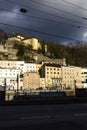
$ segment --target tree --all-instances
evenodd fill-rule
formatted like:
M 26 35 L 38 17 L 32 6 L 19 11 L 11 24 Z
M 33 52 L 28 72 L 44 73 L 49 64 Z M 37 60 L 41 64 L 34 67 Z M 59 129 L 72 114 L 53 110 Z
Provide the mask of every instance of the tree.
M 20 46 L 19 44 L 17 50 L 18 48 L 17 56 L 20 58 L 18 59 L 22 58 L 23 59 L 25 52 L 25 46 L 21 44 Z

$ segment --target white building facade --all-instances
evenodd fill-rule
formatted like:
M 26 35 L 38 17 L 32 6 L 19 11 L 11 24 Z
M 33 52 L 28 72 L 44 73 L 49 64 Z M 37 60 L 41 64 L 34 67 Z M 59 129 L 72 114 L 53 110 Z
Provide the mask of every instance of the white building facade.
M 65 89 L 69 89 L 67 88 L 71 89 L 75 89 L 75 87 L 80 88 L 82 87 L 82 83 L 81 80 L 82 82 L 81 77 L 81 67 L 71 66 L 63 66 L 61 67 L 62 75 L 62 87 Z
M 14 69 L 20 69 L 21 71 L 21 73 L 23 73 L 25 68 L 24 69 L 25 65 L 25 62 L 23 61 L 0 61 L 0 67 L 3 68 L 14 68 L 12 69 L 16 68 Z
M 34 63 L 25 63 L 24 69 L 25 67 L 24 72 L 36 72 L 36 64 Z
M 83 88 L 87 88 L 87 68 L 82 68 L 81 74 L 82 76 L 82 86 Z
M 19 87 L 18 89 L 20 89 L 20 79 L 19 79 L 19 86 L 17 86 L 18 84 L 17 84 L 18 82 L 17 82 L 17 75 L 20 75 L 21 74 L 21 70 L 20 69 L 13 69 L 13 68 L 0 68 L 0 85 L 2 87 L 2 90 L 4 86 L 6 87 L 7 90 L 9 89 L 9 90 L 16 90 L 17 89 L 17 87 Z M 6 86 L 5 85 L 6 85 Z

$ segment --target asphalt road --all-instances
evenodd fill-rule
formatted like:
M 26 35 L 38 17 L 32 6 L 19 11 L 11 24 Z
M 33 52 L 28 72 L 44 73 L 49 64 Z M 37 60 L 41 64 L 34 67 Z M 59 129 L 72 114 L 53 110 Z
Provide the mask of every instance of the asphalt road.
M 18 106 L 0 106 L 0 130 L 35 130 L 40 130 L 38 129 L 45 130 L 87 130 L 87 104 L 58 104 L 56 105 L 38 105 Z

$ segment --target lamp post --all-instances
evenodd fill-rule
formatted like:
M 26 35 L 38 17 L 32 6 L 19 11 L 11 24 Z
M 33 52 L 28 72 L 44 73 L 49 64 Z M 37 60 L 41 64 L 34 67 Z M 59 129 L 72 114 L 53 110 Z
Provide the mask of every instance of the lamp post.
M 6 91 L 6 77 L 4 80 L 4 91 Z
M 5 102 L 6 92 L 6 78 L 4 78 L 4 86 L 3 91 L 4 89 L 3 93 L 4 91 L 4 100 Z
M 19 92 L 19 74 L 17 74 L 17 96 Z
M 76 80 L 74 80 L 75 90 L 76 88 Z
M 75 92 L 75 97 L 76 95 L 76 80 L 74 80 Z

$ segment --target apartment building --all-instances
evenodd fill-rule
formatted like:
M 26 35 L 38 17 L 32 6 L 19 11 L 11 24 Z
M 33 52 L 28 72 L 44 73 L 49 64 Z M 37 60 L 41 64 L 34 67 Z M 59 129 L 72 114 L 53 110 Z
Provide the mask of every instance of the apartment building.
M 25 65 L 24 67 L 25 63 L 24 61 L 0 61 L 0 68 L 14 68 L 12 69 L 16 68 L 14 69 L 20 69 L 21 71 L 21 73 L 23 73 L 25 68 L 24 69 Z
M 25 67 L 24 72 L 36 72 L 36 64 L 34 63 L 25 63 L 25 66 L 24 69 Z
M 73 66 L 75 67 L 75 83 L 77 88 L 82 88 L 82 77 L 81 72 L 82 68 L 80 67 Z
M 87 88 L 87 68 L 82 68 L 81 72 L 82 78 L 82 86 L 83 88 Z
M 23 61 L 0 61 L 0 69 L 1 67 L 0 72 L 3 72 L 1 73 L 0 73 L 1 77 L 0 78 L 0 85 L 3 86 L 4 80 L 6 77 L 6 82 L 9 90 L 10 89 L 17 89 L 17 84 L 16 80 L 17 78 L 17 74 L 19 74 L 19 89 L 24 89 L 23 84 L 23 78 L 20 77 L 20 75 L 26 72 L 36 72 L 36 64 L 34 63 L 26 63 Z M 16 70 L 20 70 L 20 73 L 17 73 Z M 14 86 L 13 83 L 12 82 L 14 82 Z M 39 86 L 40 88 L 40 85 Z
M 17 74 L 19 74 L 19 89 L 21 89 L 30 88 L 35 89 L 39 87 L 44 87 L 42 88 L 48 87 L 52 87 L 56 86 L 58 88 L 62 89 L 66 89 L 70 88 L 71 89 L 75 89 L 75 87 L 80 88 L 83 86 L 84 87 L 86 87 L 87 73 L 87 69 L 81 69 L 81 67 L 71 66 L 64 66 L 54 63 L 50 62 L 42 62 L 42 64 L 28 63 L 23 62 L 25 61 L 0 61 L 0 86 L 3 86 L 4 80 L 6 77 L 6 81 L 8 88 L 13 89 L 17 89 L 17 85 L 16 81 L 17 77 Z M 23 74 L 23 76 L 21 79 L 21 74 Z M 83 82 L 85 84 L 82 84 L 82 80 Z M 40 76 L 39 74 L 40 72 Z
M 35 72 L 25 72 L 23 75 L 23 83 L 24 89 L 35 89 L 40 87 L 40 77 L 39 73 Z
M 8 89 L 12 90 L 16 90 L 17 88 L 17 75 L 20 75 L 21 74 L 21 70 L 20 69 L 6 68 L 0 68 L 0 86 L 3 88 L 6 82 L 6 87 L 7 91 Z M 20 87 L 20 79 L 19 81 L 19 89 L 23 87 L 22 83 Z
M 61 87 L 62 82 L 61 71 L 61 66 L 59 64 L 49 63 L 45 63 L 40 70 L 40 74 L 41 78 L 45 78 L 45 85 L 46 87 L 50 87 L 54 86 Z
M 23 61 L 15 61 L 16 65 L 16 68 L 21 70 L 21 73 L 24 73 L 25 71 L 25 62 Z
M 16 62 L 14 61 L 0 61 L 0 67 L 3 68 L 16 68 Z
M 81 68 L 80 67 L 70 66 L 61 66 L 62 80 L 62 85 L 63 89 L 75 89 L 75 87 L 80 88 L 82 87 L 81 76 Z

